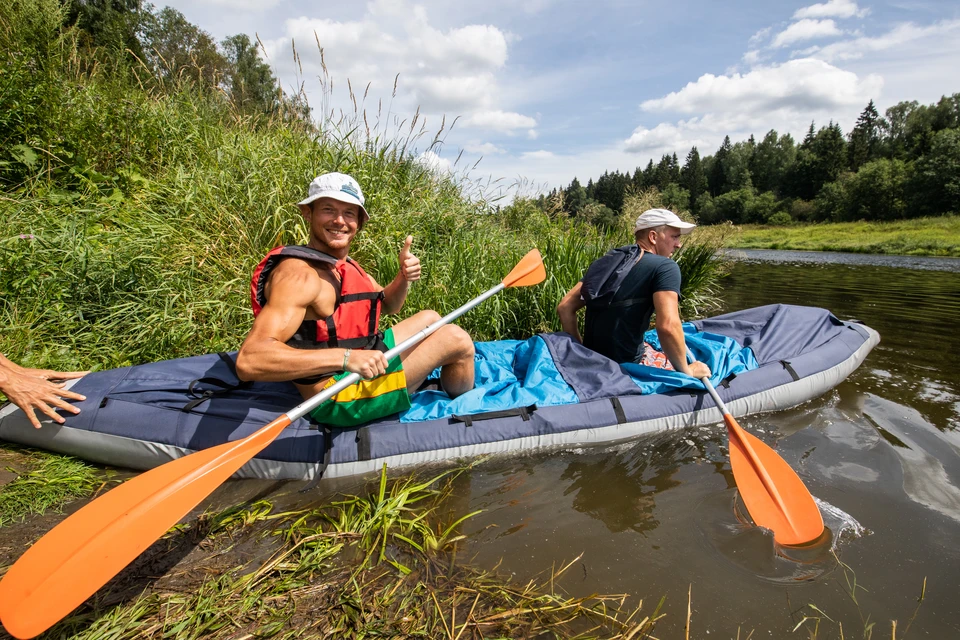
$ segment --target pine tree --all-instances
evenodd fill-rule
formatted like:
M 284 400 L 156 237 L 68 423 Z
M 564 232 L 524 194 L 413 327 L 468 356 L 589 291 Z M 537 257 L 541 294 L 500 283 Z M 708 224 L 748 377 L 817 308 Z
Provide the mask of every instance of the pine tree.
M 728 190 L 726 182 L 726 165 L 732 146 L 729 135 L 728 134 L 714 156 L 713 164 L 710 172 L 707 177 L 708 181 L 710 194 L 715 197 L 720 195 Z
M 570 215 L 575 216 L 579 214 L 587 204 L 588 200 L 586 191 L 581 185 L 575 176 L 569 186 L 564 192 L 564 208 Z
M 848 152 L 850 169 L 856 171 L 864 164 L 878 157 L 882 120 L 871 99 L 866 107 L 861 113 L 849 136 L 849 143 Z
M 695 215 L 699 214 L 698 200 L 702 194 L 706 193 L 708 189 L 708 183 L 697 147 L 693 146 L 687 155 L 684 166 L 681 172 L 680 185 L 690 193 L 690 200 L 691 212 Z

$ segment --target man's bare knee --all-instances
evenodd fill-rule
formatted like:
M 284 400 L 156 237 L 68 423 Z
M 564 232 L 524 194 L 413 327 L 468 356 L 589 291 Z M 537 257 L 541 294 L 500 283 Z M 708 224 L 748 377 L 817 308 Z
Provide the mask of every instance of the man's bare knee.
M 441 316 L 437 311 L 431 310 L 424 310 L 417 313 L 416 316 L 418 320 L 423 322 L 427 326 L 436 322 L 440 320 Z
M 450 357 L 449 360 L 458 360 L 473 359 L 475 352 L 475 347 L 471 338 L 467 332 L 461 328 L 455 325 L 447 325 L 442 328 L 443 333 L 442 337 L 446 350 Z

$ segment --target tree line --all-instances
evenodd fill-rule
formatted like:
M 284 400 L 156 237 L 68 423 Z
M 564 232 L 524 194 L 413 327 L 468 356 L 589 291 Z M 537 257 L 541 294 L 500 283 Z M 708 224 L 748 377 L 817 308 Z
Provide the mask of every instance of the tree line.
M 256 43 L 246 34 L 231 35 L 218 43 L 210 34 L 188 21 L 182 13 L 170 7 L 159 8 L 139 0 L 62 0 L 65 6 L 64 27 L 74 27 L 80 30 L 81 43 L 88 48 L 100 48 L 134 57 L 151 71 L 154 77 L 167 82 L 192 82 L 198 87 L 222 90 L 241 111 L 271 113 L 281 108 L 284 97 L 270 68 L 258 55 Z
M 632 172 L 607 172 L 583 186 L 575 177 L 565 189 L 555 189 L 537 200 L 544 210 L 560 200 L 566 213 L 587 218 L 599 226 L 613 225 L 622 208 L 626 194 L 656 187 L 670 207 L 692 213 L 703 225 L 729 221 L 738 224 L 787 224 L 791 222 L 816 222 L 866 220 L 892 220 L 960 212 L 960 92 L 928 105 L 906 100 L 891 107 L 881 117 L 871 99 L 859 116 L 852 130 L 846 135 L 834 121 L 817 129 L 813 121 L 799 145 L 791 135 L 771 130 L 758 142 L 752 134 L 748 140 L 732 143 L 728 135 L 713 155 L 701 157 L 697 147 L 691 148 L 681 166 L 676 153 L 663 155 L 657 164 L 652 161 Z

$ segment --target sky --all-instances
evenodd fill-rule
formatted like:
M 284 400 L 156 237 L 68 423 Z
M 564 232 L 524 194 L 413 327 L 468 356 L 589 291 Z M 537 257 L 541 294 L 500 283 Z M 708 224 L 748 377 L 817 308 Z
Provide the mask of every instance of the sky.
M 775 129 L 801 140 L 813 120 L 818 128 L 833 119 L 847 133 L 871 98 L 880 112 L 905 99 L 928 104 L 960 90 L 960 3 L 946 0 L 826 0 L 822 2 L 679 0 L 487 0 L 483 2 L 376 0 L 367 3 L 291 0 L 162 0 L 219 40 L 240 32 L 259 37 L 265 58 L 286 91 L 304 90 L 315 115 L 366 112 L 367 124 L 381 135 L 403 137 L 416 114 L 416 130 L 426 130 L 412 145 L 419 160 L 439 171 L 451 171 L 486 197 L 529 195 L 602 175 L 606 171 L 631 171 L 674 151 L 682 164 L 692 145 L 703 155 L 713 154 L 726 134 L 734 142 Z

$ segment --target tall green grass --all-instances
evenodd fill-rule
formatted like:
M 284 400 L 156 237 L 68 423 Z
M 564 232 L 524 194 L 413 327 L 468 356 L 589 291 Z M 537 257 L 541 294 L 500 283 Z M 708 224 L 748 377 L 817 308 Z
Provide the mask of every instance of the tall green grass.
M 0 200 L 0 351 L 25 364 L 69 368 L 106 368 L 238 347 L 252 323 L 247 280 L 262 255 L 280 243 L 305 243 L 308 230 L 294 205 L 314 175 L 333 170 L 352 174 L 363 186 L 372 218 L 357 237 L 352 254 L 383 284 L 393 278 L 403 236 L 414 235 L 413 251 L 423 260 L 423 279 L 412 287 L 403 315 L 427 308 L 447 312 L 497 283 L 526 251 L 537 246 L 545 256 L 549 280 L 536 288 L 504 292 L 458 321 L 477 340 L 517 337 L 560 328 L 554 309 L 562 294 L 579 279 L 589 262 L 613 246 L 632 241 L 622 228 L 604 233 L 559 211 L 544 213 L 522 198 L 498 210 L 456 176 L 431 172 L 415 160 L 415 151 L 443 143 L 443 128 L 431 137 L 419 117 L 408 123 L 360 110 L 314 125 L 285 116 L 257 117 L 240 115 L 222 95 L 191 85 L 175 87 L 145 78 L 145 68 L 80 56 L 72 33 L 46 28 L 57 12 L 54 0 L 21 0 L 0 10 L 0 35 L 16 63 L 3 75 L 6 91 L 24 93 L 22 122 L 6 122 Z M 705 243 L 694 261 L 691 248 L 683 252 L 688 300 L 702 307 L 713 280 L 715 244 Z

